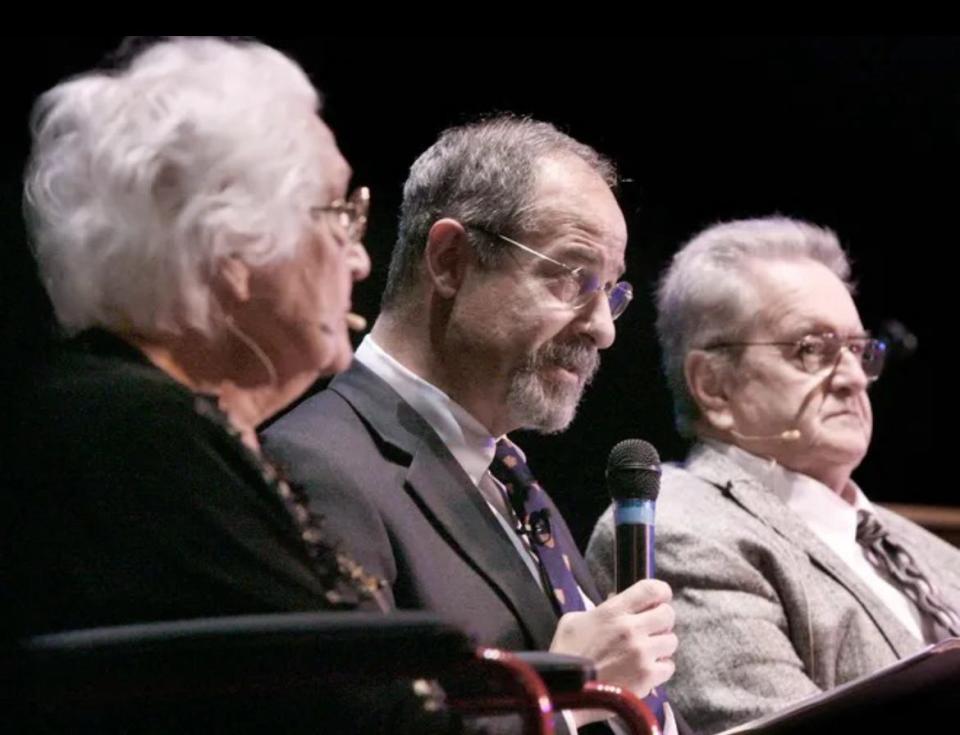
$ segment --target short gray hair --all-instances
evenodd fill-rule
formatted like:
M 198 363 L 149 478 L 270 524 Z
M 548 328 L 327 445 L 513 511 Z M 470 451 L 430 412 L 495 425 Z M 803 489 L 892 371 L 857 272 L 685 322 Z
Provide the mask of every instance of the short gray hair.
M 676 253 L 660 281 L 657 292 L 657 330 L 662 353 L 662 365 L 673 397 L 676 426 L 683 436 L 693 436 L 693 423 L 699 418 L 699 409 L 686 384 L 684 365 L 688 351 L 722 341 L 734 341 L 744 338 L 755 323 L 758 307 L 750 269 L 751 261 L 768 261 L 809 259 L 823 264 L 851 290 L 849 261 L 833 231 L 809 223 L 784 217 L 768 217 L 727 222 L 712 226 L 696 235 Z
M 68 333 L 96 326 L 119 332 L 178 333 L 189 327 L 210 335 L 218 326 L 219 310 L 207 282 L 217 261 L 227 254 L 256 265 L 294 255 L 309 221 L 309 208 L 324 192 L 324 171 L 316 171 L 320 142 L 310 126 L 309 112 L 319 110 L 319 96 L 299 66 L 278 51 L 256 42 L 191 37 L 164 39 L 142 50 L 118 69 L 89 72 L 59 84 L 40 97 L 32 114 L 33 149 L 25 181 L 24 203 L 32 247 L 60 324 Z
M 612 163 L 588 145 L 579 142 L 548 123 L 507 114 L 445 130 L 436 142 L 414 162 L 404 186 L 397 242 L 392 255 L 382 306 L 387 309 L 398 305 L 417 282 L 419 268 L 430 228 L 439 219 L 449 217 L 486 232 L 522 237 L 538 230 L 541 214 L 532 203 L 538 161 L 547 157 L 568 155 L 578 157 L 599 174 L 612 189 L 617 185 L 617 174 Z M 469 233 L 482 264 L 492 266 L 505 246 L 470 229 Z

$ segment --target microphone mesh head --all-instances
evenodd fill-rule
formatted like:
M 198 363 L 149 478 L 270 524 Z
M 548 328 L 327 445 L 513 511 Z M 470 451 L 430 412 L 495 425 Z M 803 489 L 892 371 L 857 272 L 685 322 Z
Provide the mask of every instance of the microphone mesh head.
M 629 498 L 648 500 L 656 500 L 659 490 L 661 469 L 659 456 L 656 449 L 648 442 L 638 439 L 628 439 L 622 441 L 613 447 L 608 458 L 606 474 L 608 490 L 614 501 Z

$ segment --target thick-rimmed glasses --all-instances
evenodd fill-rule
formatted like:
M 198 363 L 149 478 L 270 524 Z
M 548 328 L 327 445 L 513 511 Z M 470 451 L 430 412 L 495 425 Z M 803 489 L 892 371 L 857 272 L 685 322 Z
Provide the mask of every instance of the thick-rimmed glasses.
M 804 336 L 794 341 L 745 342 L 723 342 L 709 345 L 706 350 L 746 346 L 772 346 L 790 349 L 790 357 L 799 362 L 805 371 L 812 374 L 817 374 L 833 368 L 839 361 L 841 350 L 846 349 L 858 360 L 867 378 L 871 381 L 876 380 L 882 372 L 887 352 L 887 344 L 882 340 L 865 336 L 853 337 L 841 337 L 831 332 Z

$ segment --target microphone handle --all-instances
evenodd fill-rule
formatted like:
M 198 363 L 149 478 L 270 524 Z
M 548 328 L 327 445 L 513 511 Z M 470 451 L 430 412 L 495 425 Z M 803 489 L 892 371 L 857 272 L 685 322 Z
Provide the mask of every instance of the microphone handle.
M 655 574 L 655 543 L 654 524 L 655 502 L 651 500 L 633 499 L 616 501 L 615 509 L 616 556 L 615 561 L 615 576 L 616 592 L 621 592 L 639 580 L 653 578 Z

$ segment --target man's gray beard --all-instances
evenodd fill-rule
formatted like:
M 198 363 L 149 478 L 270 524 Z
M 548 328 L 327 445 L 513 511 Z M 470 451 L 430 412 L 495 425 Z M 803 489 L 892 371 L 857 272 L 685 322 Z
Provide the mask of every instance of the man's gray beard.
M 508 392 L 508 400 L 516 423 L 545 434 L 559 433 L 566 429 L 573 420 L 585 388 L 592 380 L 599 366 L 599 354 L 595 347 L 585 342 L 562 343 L 550 342 L 528 357 L 525 363 L 513 374 Z M 548 381 L 542 374 L 545 369 L 557 366 L 575 372 L 582 379 L 577 383 Z

